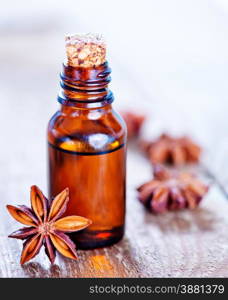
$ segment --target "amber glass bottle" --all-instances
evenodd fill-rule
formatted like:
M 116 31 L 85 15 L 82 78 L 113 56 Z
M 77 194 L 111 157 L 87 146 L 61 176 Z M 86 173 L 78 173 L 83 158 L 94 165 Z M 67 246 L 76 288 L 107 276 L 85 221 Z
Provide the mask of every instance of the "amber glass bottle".
M 91 37 L 85 39 L 78 38 L 68 54 L 68 61 L 63 66 L 63 70 L 61 74 L 61 90 L 58 97 L 61 107 L 50 120 L 48 127 L 49 180 L 49 189 L 50 197 L 54 197 L 65 188 L 69 186 L 70 194 L 70 201 L 65 215 L 79 215 L 91 219 L 93 223 L 86 229 L 78 233 L 72 234 L 71 237 L 81 249 L 95 248 L 110 245 L 121 239 L 124 232 L 125 210 L 125 185 L 126 137 L 126 128 L 122 118 L 112 109 L 113 93 L 107 88 L 110 81 L 110 69 L 107 62 L 95 51 L 97 40 Z M 92 53 L 92 60 L 98 54 L 96 63 L 89 61 L 89 57 L 83 60 L 71 60 L 72 57 L 76 58 L 78 53 L 73 53 L 79 48 L 77 43 L 80 43 L 79 55 L 83 56 L 83 46 Z

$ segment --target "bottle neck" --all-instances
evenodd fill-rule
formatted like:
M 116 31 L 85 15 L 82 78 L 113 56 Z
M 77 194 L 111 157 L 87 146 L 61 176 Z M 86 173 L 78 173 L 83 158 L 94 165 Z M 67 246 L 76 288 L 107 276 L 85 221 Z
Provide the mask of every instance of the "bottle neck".
M 79 67 L 74 67 L 63 64 L 63 70 L 60 76 L 60 84 L 61 88 L 60 92 L 58 96 L 58 100 L 62 105 L 71 106 L 79 108 L 95 108 L 104 106 L 109 105 L 113 102 L 114 98 L 112 92 L 109 90 L 108 85 L 111 80 L 110 75 L 111 71 L 107 62 L 99 66 L 91 68 Z

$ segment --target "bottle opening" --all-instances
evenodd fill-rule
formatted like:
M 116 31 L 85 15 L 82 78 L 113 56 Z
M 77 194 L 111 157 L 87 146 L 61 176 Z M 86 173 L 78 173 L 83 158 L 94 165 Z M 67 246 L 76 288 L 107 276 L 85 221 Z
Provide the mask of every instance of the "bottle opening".
M 96 103 L 96 105 L 102 105 L 109 104 L 114 100 L 112 92 L 108 89 L 108 85 L 111 79 L 110 75 L 111 71 L 106 60 L 106 44 L 102 35 L 89 33 L 87 34 L 81 34 L 67 35 L 65 39 L 66 41 L 66 48 L 67 62 L 63 65 L 63 69 L 60 75 L 61 81 L 60 80 L 61 90 L 58 97 L 58 101 L 62 104 L 69 105 L 78 105 L 84 103 L 88 103 L 88 105 Z
M 95 67 L 99 66 L 105 63 L 106 59 L 106 44 L 104 39 L 102 35 L 98 34 L 90 33 L 82 34 L 67 35 L 65 39 L 66 43 L 66 50 L 67 62 L 68 66 L 88 68 Z

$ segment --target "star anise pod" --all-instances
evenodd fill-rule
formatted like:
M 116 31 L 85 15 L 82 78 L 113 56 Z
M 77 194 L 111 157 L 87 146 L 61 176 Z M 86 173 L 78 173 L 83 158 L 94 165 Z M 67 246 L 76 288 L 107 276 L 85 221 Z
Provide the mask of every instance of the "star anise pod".
M 152 212 L 157 213 L 161 213 L 170 210 L 179 210 L 185 208 L 194 209 L 200 202 L 210 187 L 203 183 L 192 174 L 187 172 L 181 172 L 176 170 L 170 171 L 161 166 L 156 165 L 154 168 L 154 179 L 142 185 L 137 189 L 139 193 L 137 198 Z
M 168 135 L 163 134 L 156 140 L 152 142 L 141 142 L 142 147 L 145 151 L 152 163 L 160 163 L 158 164 L 165 163 L 175 165 L 183 165 L 187 163 L 197 163 L 199 160 L 201 152 L 201 148 L 196 144 L 189 138 L 187 137 L 174 138 Z
M 51 263 L 54 263 L 57 249 L 63 256 L 74 259 L 77 259 L 76 249 L 75 245 L 65 233 L 75 232 L 83 229 L 90 225 L 91 221 L 83 217 L 77 216 L 68 216 L 60 218 L 66 210 L 69 199 L 69 189 L 67 188 L 55 197 L 50 205 L 48 201 L 41 191 L 37 186 L 32 186 L 30 195 L 31 205 L 31 209 L 26 206 L 22 205 L 16 207 L 11 205 L 7 205 L 7 208 L 12 217 L 19 222 L 28 226 L 12 233 L 9 237 L 24 240 L 23 248 L 21 256 L 21 264 L 23 264 L 36 256 L 39 252 L 43 244 L 45 247 L 45 251 Z
M 122 112 L 121 114 L 126 124 L 128 132 L 128 139 L 131 139 L 137 137 L 139 134 L 142 126 L 145 120 L 145 115 L 141 114 L 137 114 L 133 112 L 127 111 L 126 112 Z

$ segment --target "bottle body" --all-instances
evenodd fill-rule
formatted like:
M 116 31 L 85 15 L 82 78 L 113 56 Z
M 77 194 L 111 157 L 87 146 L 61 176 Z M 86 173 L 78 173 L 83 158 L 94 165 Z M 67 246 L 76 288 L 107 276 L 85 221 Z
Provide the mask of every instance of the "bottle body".
M 92 224 L 86 229 L 80 232 L 72 234 L 71 237 L 76 243 L 79 248 L 84 249 L 95 248 L 109 245 L 114 243 L 121 239 L 124 232 L 125 210 L 126 142 L 126 131 L 124 122 L 113 110 L 111 104 L 106 104 L 99 103 L 98 108 L 95 102 L 92 108 L 75 104 L 70 106 L 63 104 L 60 111 L 55 114 L 49 122 L 48 131 L 49 178 L 49 191 L 51 199 L 65 188 L 68 187 L 70 191 L 70 199 L 65 215 L 78 215 L 83 216 L 92 220 Z

